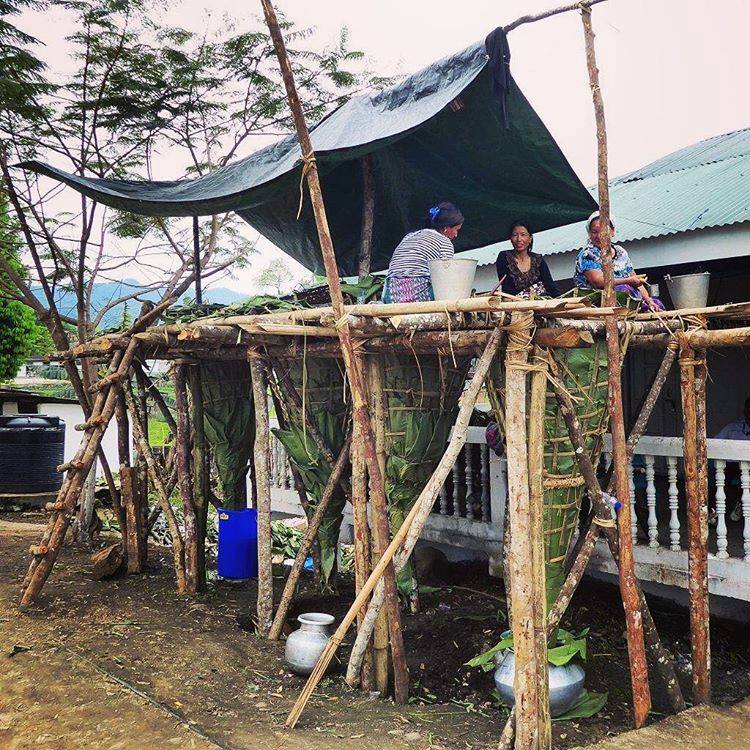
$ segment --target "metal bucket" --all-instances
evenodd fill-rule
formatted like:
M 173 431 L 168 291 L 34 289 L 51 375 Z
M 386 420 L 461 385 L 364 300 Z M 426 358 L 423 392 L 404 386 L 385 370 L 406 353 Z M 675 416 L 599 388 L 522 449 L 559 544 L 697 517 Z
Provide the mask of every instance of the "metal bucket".
M 477 259 L 452 258 L 432 261 L 430 265 L 430 273 L 434 296 L 435 300 L 450 300 L 470 298 L 473 287 L 477 264 Z
M 707 303 L 709 287 L 710 274 L 706 272 L 693 274 L 683 275 L 672 277 L 668 275 L 664 277 L 675 309 L 679 309 L 705 307 Z

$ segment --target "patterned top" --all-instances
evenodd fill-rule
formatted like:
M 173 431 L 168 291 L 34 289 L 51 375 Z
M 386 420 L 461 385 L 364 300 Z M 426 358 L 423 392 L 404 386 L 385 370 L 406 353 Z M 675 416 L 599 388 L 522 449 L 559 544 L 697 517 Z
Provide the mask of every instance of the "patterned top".
M 453 258 L 454 248 L 451 240 L 441 233 L 434 229 L 426 228 L 407 234 L 395 249 L 389 265 L 388 275 L 396 277 L 430 277 L 429 265 L 432 260 Z
M 592 270 L 602 270 L 601 249 L 589 243 L 577 256 L 574 279 L 576 287 L 590 289 L 594 288 L 586 278 L 585 272 Z M 622 278 L 633 275 L 635 271 L 627 252 L 622 246 L 613 245 L 614 254 L 613 263 L 613 275 L 615 279 Z

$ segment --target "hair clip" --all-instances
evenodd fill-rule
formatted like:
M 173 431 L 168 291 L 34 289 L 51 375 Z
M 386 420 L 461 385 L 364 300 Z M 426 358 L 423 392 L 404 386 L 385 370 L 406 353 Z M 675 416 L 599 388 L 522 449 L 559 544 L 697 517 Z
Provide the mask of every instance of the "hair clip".
M 435 207 L 431 207 L 428 211 L 432 221 L 434 222 L 441 210 L 439 206 L 433 206 Z

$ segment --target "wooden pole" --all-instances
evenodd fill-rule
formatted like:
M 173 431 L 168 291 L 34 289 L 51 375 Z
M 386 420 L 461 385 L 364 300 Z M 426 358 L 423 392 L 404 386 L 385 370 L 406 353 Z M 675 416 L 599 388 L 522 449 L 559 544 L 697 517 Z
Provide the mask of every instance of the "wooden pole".
M 386 434 L 387 402 L 384 390 L 383 360 L 375 354 L 366 358 L 368 382 L 374 426 L 378 461 L 382 476 L 385 476 L 387 455 L 386 450 Z M 381 609 L 376 621 L 373 637 L 374 676 L 376 688 L 383 697 L 387 694 L 389 674 L 389 648 L 388 623 L 385 611 Z M 375 562 L 381 557 L 388 544 L 388 538 L 382 538 L 378 525 L 373 523 L 372 536 L 372 557 Z M 361 630 L 364 624 L 361 619 L 358 626 Z
M 177 363 L 173 367 L 172 377 L 175 390 L 175 400 L 177 431 L 175 438 L 175 445 L 177 462 L 178 484 L 183 503 L 185 556 L 186 591 L 190 594 L 198 593 L 199 583 L 198 523 L 194 499 L 192 456 L 192 446 L 187 391 L 186 365 Z
M 373 495 L 374 520 L 384 538 L 389 537 L 388 519 L 376 511 L 386 505 L 383 479 L 377 459 L 374 435 L 370 421 L 362 376 L 356 357 L 352 338 L 345 315 L 344 304 L 331 234 L 329 229 L 313 147 L 295 84 L 292 70 L 276 15 L 270 0 L 261 0 L 265 17 L 279 62 L 302 153 L 303 169 L 309 191 L 334 313 L 340 323 L 338 330 L 343 359 L 352 396 L 353 419 L 361 433 Z M 398 595 L 393 567 L 389 565 L 385 575 L 386 599 L 394 674 L 394 698 L 397 704 L 405 704 L 408 698 L 409 680 L 402 635 Z
M 258 631 L 263 638 L 269 636 L 273 615 L 273 582 L 271 556 L 271 510 L 270 487 L 270 436 L 269 427 L 267 381 L 263 368 L 255 357 L 249 357 L 256 424 L 255 429 L 254 462 L 256 489 L 256 503 L 258 522 L 258 583 L 257 606 Z
M 569 436 L 575 451 L 579 468 L 584 479 L 593 506 L 594 518 L 598 520 L 599 532 L 604 535 L 615 563 L 620 569 L 619 536 L 615 529 L 603 521 L 611 517 L 611 510 L 605 502 L 596 476 L 596 472 L 586 451 L 584 439 L 570 394 L 560 385 L 555 358 L 550 357 L 550 368 L 554 377 L 551 382 L 561 408 L 561 412 L 567 427 Z M 662 644 L 645 597 L 636 578 L 635 582 L 643 624 L 645 639 L 652 657 L 652 663 L 661 679 L 668 698 L 675 713 L 685 710 L 685 704 L 677 678 L 673 659 Z
M 634 709 L 634 722 L 637 729 L 644 725 L 651 707 L 643 629 L 636 583 L 631 531 L 631 513 L 622 397 L 619 337 L 616 318 L 607 316 L 605 323 L 608 359 L 608 407 L 610 415 L 616 495 L 622 504 L 618 519 L 620 562 L 620 589 L 625 611 L 629 660 Z M 610 223 L 610 210 L 607 161 L 607 139 L 603 101 L 599 80 L 590 7 L 585 6 L 581 8 L 586 52 L 587 65 L 594 106 L 597 132 L 598 182 L 598 196 L 600 208 L 601 242 L 601 254 L 605 284 L 602 304 L 612 308 L 617 304 L 614 289 Z
M 535 574 L 533 529 L 529 476 L 529 457 L 527 439 L 527 376 L 533 314 L 520 312 L 511 317 L 511 330 L 505 358 L 505 391 L 506 449 L 508 473 L 508 509 L 512 531 L 509 554 L 510 583 L 515 663 L 514 694 L 516 710 L 516 750 L 539 750 L 543 748 L 539 711 L 541 685 L 539 679 L 541 667 L 537 650 L 535 612 L 536 598 L 539 594 Z
M 160 477 L 157 463 L 142 427 L 135 403 L 128 384 L 122 389 L 132 418 L 133 433 L 140 452 L 145 461 L 149 475 L 169 528 L 172 539 L 172 547 L 178 594 L 185 593 L 187 589 L 185 567 L 184 545 L 179 527 L 169 500 L 171 494 Z
M 533 631 L 536 666 L 537 698 L 536 714 L 537 718 L 537 741 L 535 746 L 543 750 L 549 750 L 552 744 L 547 653 L 547 641 L 546 580 L 544 530 L 544 489 L 543 485 L 544 463 L 545 415 L 547 380 L 547 362 L 539 356 L 542 350 L 535 346 L 530 379 L 530 392 L 528 416 L 528 456 L 530 545 L 532 549 L 532 565 Z
M 360 436 L 355 428 L 352 443 L 351 469 L 353 520 L 355 575 L 355 590 L 358 594 L 371 572 L 371 556 L 367 509 L 367 481 L 366 466 Z M 373 648 L 371 643 L 365 653 L 359 676 L 362 689 L 367 692 L 373 689 L 374 681 Z M 360 610 L 357 617 L 357 629 L 361 628 L 369 599 Z M 386 631 L 386 684 L 387 688 L 387 629 Z M 385 697 L 385 691 L 381 691 L 381 696 Z
M 693 691 L 693 704 L 710 702 L 711 686 L 708 587 L 708 549 L 707 478 L 705 436 L 705 359 L 697 357 L 694 349 L 683 339 L 680 346 L 680 380 L 684 428 L 684 466 L 687 503 L 688 537 L 689 592 Z M 703 401 L 700 417 L 698 413 L 697 398 L 699 393 Z M 695 375 L 699 367 L 701 375 Z
M 362 159 L 363 193 L 362 230 L 359 264 L 359 280 L 363 279 L 371 273 L 371 267 L 372 245 L 374 221 L 375 191 L 372 158 L 372 154 L 366 154 Z
M 90 426 L 84 433 L 81 444 L 71 463 L 71 468 L 57 496 L 56 505 L 63 507 L 51 515 L 41 543 L 36 549 L 24 582 L 24 589 L 19 606 L 21 610 L 27 609 L 36 597 L 50 574 L 60 550 L 84 482 L 101 445 L 101 439 L 115 411 L 117 400 L 117 389 L 110 387 L 126 375 L 136 351 L 137 343 L 132 339 L 126 350 L 117 352 L 113 355 L 108 372 L 106 385 L 98 390 L 89 421 Z M 144 316 L 139 322 L 149 322 L 149 316 Z
M 315 538 L 331 499 L 335 493 L 340 477 L 347 465 L 349 457 L 350 440 L 348 436 L 333 467 L 322 496 L 310 521 L 303 537 L 292 567 L 287 578 L 277 610 L 268 634 L 269 640 L 276 640 L 280 638 L 288 610 L 292 600 L 309 551 Z
M 190 412 L 193 431 L 193 493 L 198 535 L 198 591 L 204 591 L 206 587 L 206 569 L 205 546 L 209 500 L 210 496 L 209 449 L 205 431 L 201 372 L 199 365 L 191 365 L 186 368 L 190 398 Z
M 387 548 L 374 567 L 370 575 L 321 656 L 286 721 L 286 726 L 291 729 L 295 726 L 306 704 L 326 670 L 343 638 L 366 600 L 373 592 L 397 553 L 396 567 L 402 567 L 408 560 L 430 513 L 439 492 L 465 442 L 470 419 L 481 387 L 502 341 L 502 331 L 498 329 L 478 361 L 472 378 L 460 398 L 458 414 L 450 441 L 439 463 Z M 379 608 L 383 604 L 385 587 L 379 586 L 379 595 L 373 596 L 357 640 L 365 643 L 369 640 Z

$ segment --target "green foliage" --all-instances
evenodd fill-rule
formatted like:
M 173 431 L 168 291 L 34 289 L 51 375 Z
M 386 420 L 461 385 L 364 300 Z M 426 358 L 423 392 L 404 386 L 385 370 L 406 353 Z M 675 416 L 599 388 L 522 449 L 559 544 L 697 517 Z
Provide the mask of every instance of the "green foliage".
M 32 50 L 38 41 L 10 23 L 10 18 L 28 9 L 42 9 L 47 4 L 36 0 L 0 0 L 0 110 L 6 118 L 14 120 L 19 117 L 36 119 L 40 112 L 35 102 L 36 97 L 48 89 L 43 76 L 45 67 L 43 62 L 36 57 Z
M 596 693 L 585 690 L 579 699 L 567 712 L 553 718 L 553 721 L 566 721 L 592 717 L 596 714 L 606 705 L 608 698 L 608 692 Z
M 19 368 L 30 353 L 32 337 L 36 328 L 36 319 L 34 313 L 29 308 L 18 301 L 0 298 L 0 381 L 11 379 L 15 376 Z
M 153 447 L 164 447 L 173 444 L 174 438 L 166 422 L 152 418 L 151 417 L 148 421 L 148 436 L 149 444 Z
M 302 539 L 304 535 L 303 531 L 299 528 L 289 526 L 282 521 L 275 521 L 271 523 L 272 545 L 272 555 L 281 555 L 286 559 L 295 558 L 301 546 Z
M 586 628 L 577 635 L 561 628 L 557 632 L 556 646 L 548 649 L 548 661 L 555 666 L 563 666 L 579 656 L 583 662 L 587 659 L 586 637 L 590 629 Z M 465 665 L 474 668 L 478 667 L 487 672 L 494 668 L 494 658 L 497 653 L 513 648 L 513 634 L 509 633 L 490 649 L 468 661 Z

